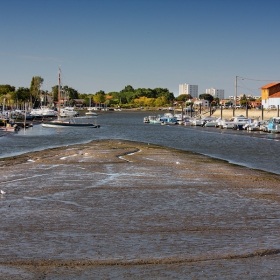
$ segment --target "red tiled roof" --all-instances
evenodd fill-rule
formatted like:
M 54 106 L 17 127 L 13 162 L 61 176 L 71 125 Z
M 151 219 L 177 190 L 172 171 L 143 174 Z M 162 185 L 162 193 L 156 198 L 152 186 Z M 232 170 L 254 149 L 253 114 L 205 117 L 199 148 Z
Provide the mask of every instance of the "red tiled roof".
M 262 87 L 261 88 L 261 89 L 265 89 L 270 88 L 280 83 L 276 82 L 273 82 L 275 83 L 270 83 Z
M 277 92 L 269 96 L 269 98 L 280 98 L 280 92 Z

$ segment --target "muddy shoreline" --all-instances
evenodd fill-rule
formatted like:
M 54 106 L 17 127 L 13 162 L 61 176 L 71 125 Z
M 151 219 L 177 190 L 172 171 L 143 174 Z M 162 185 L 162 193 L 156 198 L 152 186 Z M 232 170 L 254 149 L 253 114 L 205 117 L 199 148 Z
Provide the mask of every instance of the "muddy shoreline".
M 88 143 L 50 149 L 1 159 L 0 163 L 1 181 L 0 188 L 7 192 L 1 196 L 0 204 L 1 228 L 0 274 L 8 279 L 57 279 L 92 279 L 92 275 L 98 278 L 113 279 L 123 279 L 129 275 L 129 279 L 184 279 L 186 271 L 193 277 L 210 277 L 225 275 L 233 279 L 245 275 L 251 277 L 279 275 L 279 229 L 280 176 L 274 174 L 230 164 L 224 161 L 193 153 L 149 144 L 120 140 L 101 140 Z

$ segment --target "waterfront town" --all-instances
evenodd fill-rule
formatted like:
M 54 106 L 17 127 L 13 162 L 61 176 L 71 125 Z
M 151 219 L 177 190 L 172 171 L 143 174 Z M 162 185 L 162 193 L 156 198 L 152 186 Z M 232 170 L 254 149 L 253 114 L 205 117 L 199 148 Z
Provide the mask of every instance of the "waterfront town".
M 144 122 L 149 123 L 197 125 L 202 126 L 213 126 L 223 128 L 258 130 L 275 133 L 280 132 L 279 106 L 280 102 L 280 83 L 274 82 L 261 87 L 260 96 L 237 94 L 237 87 L 235 96 L 226 97 L 223 89 L 207 88 L 203 94 L 198 94 L 198 85 L 179 84 L 179 94 L 176 98 L 167 88 L 146 89 L 142 88 L 136 89 L 129 85 L 119 92 L 106 93 L 102 91 L 92 94 L 81 94 L 71 87 L 58 85 L 53 87 L 51 92 L 41 90 L 44 79 L 38 76 L 32 78 L 30 88 L 18 88 L 8 85 L 0 85 L 1 116 L 0 123 L 1 130 L 17 131 L 22 127 L 27 127 L 30 123 L 22 125 L 22 121 L 41 121 L 43 126 L 61 125 L 65 126 L 80 115 L 97 116 L 97 111 L 136 110 L 168 110 L 169 114 L 148 116 L 144 117 Z M 53 121 L 49 122 L 49 118 L 65 119 L 62 121 Z

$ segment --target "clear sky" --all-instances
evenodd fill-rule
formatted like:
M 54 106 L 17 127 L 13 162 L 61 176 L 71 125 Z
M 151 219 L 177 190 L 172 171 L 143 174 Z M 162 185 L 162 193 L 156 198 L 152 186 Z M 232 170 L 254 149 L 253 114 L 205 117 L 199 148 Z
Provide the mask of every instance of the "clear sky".
M 100 90 L 107 92 L 122 90 L 127 84 L 137 88 L 167 88 L 177 96 L 180 84 L 186 83 L 198 85 L 199 94 L 204 93 L 206 88 L 225 89 L 225 96 L 235 95 L 235 76 L 246 78 L 238 78 L 238 93 L 260 95 L 260 86 L 280 79 L 280 29 L 279 11 L 280 7 L 280 0 L 70 0 L 0 0 L 0 47 L 0 84 L 8 84 L 18 87 L 29 87 L 33 75 L 44 78 L 43 90 L 50 90 L 57 82 L 57 68 L 61 67 L 63 85 L 67 85 L 83 93 L 95 93 Z

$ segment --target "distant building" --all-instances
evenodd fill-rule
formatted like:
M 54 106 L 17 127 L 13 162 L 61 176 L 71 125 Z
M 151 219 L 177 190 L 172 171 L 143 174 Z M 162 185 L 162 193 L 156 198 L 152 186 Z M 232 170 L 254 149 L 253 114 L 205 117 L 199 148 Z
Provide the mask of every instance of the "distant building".
M 215 98 L 219 98 L 219 100 L 224 99 L 224 91 L 225 90 L 221 89 L 209 88 L 211 89 L 206 89 L 206 93 L 209 94 L 210 94 Z
M 200 106 L 200 105 L 204 107 L 209 107 L 209 101 L 207 100 L 201 99 L 196 100 L 194 102 L 194 106 Z
M 179 84 L 179 95 L 184 94 L 189 94 L 194 98 L 198 98 L 198 85 L 192 85 L 188 84 L 184 83 L 186 84 Z
M 275 83 L 271 83 L 261 87 L 261 91 L 262 101 L 263 108 L 267 108 L 271 105 L 275 105 L 276 106 L 280 105 L 280 83 L 276 82 Z
M 73 100 L 74 102 L 74 106 L 78 107 L 82 107 L 84 103 L 84 99 L 75 99 Z

